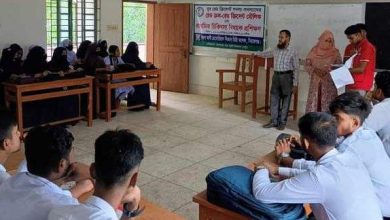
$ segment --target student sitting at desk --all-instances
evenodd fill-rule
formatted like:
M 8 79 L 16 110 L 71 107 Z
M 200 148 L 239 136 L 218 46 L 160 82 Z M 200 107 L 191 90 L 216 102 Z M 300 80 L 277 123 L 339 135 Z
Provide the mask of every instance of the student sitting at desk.
M 87 40 L 83 41 L 82 41 L 79 46 L 76 53 L 77 60 L 77 64 L 83 64 L 85 60 L 86 53 L 89 47 L 92 43 L 91 41 Z
M 17 123 L 13 114 L 7 110 L 0 110 L 0 142 L 1 140 L 0 149 L 0 185 L 7 179 L 10 177 L 3 165 L 11 154 L 20 150 L 21 144 L 20 137 L 20 133 L 18 129 Z
M 140 195 L 140 191 L 136 184 L 140 163 L 144 156 L 141 140 L 134 134 L 127 130 L 117 130 L 115 131 L 107 131 L 98 138 L 95 143 L 95 162 L 91 164 L 91 174 L 96 180 L 94 195 L 84 204 L 76 206 L 66 206 L 53 209 L 49 215 L 49 220 L 55 220 L 59 219 L 66 220 L 76 219 L 91 220 L 111 220 L 118 219 L 116 210 L 122 203 L 124 212 L 121 219 L 132 219 L 142 212 L 139 208 Z
M 356 159 L 355 155 L 347 154 L 340 154 L 335 148 L 337 133 L 337 122 L 332 116 L 326 113 L 318 112 L 312 112 L 304 115 L 299 121 L 298 125 L 301 138 L 302 147 L 313 156 L 316 161 L 315 165 L 306 171 L 295 176 L 280 182 L 272 183 L 269 177 L 269 170 L 263 167 L 259 167 L 253 178 L 253 192 L 256 198 L 265 203 L 310 203 L 314 214 L 317 220 L 323 220 L 327 219 L 336 220 L 382 220 L 382 215 L 381 210 L 374 192 L 373 186 L 368 173 L 361 161 Z
M 148 109 L 151 104 L 150 91 L 149 84 L 144 84 L 142 85 L 138 85 L 134 86 L 135 90 L 134 94 L 132 96 L 128 96 L 127 103 L 128 106 L 132 106 L 136 105 L 143 104 L 146 106 L 139 108 L 135 109 L 138 110 Z M 146 63 L 142 61 L 139 57 L 139 52 L 137 43 L 133 42 L 130 42 L 127 47 L 125 52 L 122 56 L 122 58 L 125 63 L 129 63 L 134 64 L 137 70 L 142 70 L 149 69 L 154 67 L 152 63 L 146 62 Z
M 38 127 L 31 130 L 25 138 L 25 153 L 27 164 L 28 172 L 21 172 L 10 178 L 0 186 L 0 211 L 2 219 L 24 220 L 27 219 L 46 219 L 51 209 L 55 207 L 66 205 L 78 204 L 77 197 L 93 189 L 92 182 L 88 179 L 84 179 L 80 177 L 75 165 L 71 163 L 72 159 L 72 146 L 73 138 L 72 134 L 62 127 L 49 127 Z M 72 177 L 77 181 L 76 184 L 70 191 L 61 189 L 59 186 L 67 181 Z
M 381 141 L 377 135 L 373 130 L 362 125 L 369 114 L 371 110 L 371 105 L 360 95 L 356 92 L 347 92 L 337 97 L 330 105 L 330 111 L 335 117 L 338 123 L 337 130 L 337 134 L 342 140 L 336 146 L 337 150 L 344 154 L 351 155 L 362 162 L 369 174 L 379 201 L 383 216 L 390 217 L 390 208 L 388 204 L 390 204 L 390 174 L 384 167 L 390 167 L 390 160 Z M 300 169 L 306 169 L 315 165 L 314 161 L 298 160 L 293 160 L 289 157 L 285 157 L 280 161 L 285 165 L 299 169 L 297 170 L 290 170 L 282 168 L 274 169 L 273 173 L 279 173 L 280 175 L 289 176 L 301 172 Z M 290 150 L 286 141 L 280 145 L 288 146 L 279 151 L 288 153 Z
M 105 64 L 114 70 L 116 69 L 118 65 L 123 64 L 125 64 L 121 57 L 120 56 L 120 52 L 119 47 L 115 45 L 111 45 L 109 48 L 109 56 L 105 57 L 104 60 Z M 118 109 L 121 101 L 127 98 L 128 94 L 132 95 L 134 93 L 134 89 L 133 85 L 128 87 L 121 87 L 116 89 L 115 92 L 115 107 Z M 125 79 L 121 80 L 117 80 L 112 82 L 122 82 L 127 80 Z

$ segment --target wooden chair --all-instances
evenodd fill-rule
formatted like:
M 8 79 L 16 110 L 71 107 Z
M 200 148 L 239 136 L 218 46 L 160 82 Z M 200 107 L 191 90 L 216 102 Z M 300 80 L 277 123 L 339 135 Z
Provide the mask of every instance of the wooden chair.
M 240 106 L 241 112 L 245 112 L 245 105 L 252 103 L 252 101 L 247 103 L 245 100 L 247 91 L 253 90 L 255 96 L 257 88 L 257 71 L 254 67 L 254 55 L 241 54 L 237 54 L 236 64 L 236 68 L 233 70 L 219 69 L 215 71 L 219 73 L 219 108 L 222 108 L 223 101 L 229 100 L 233 99 L 236 106 L 238 103 L 238 93 L 241 93 L 241 100 Z M 224 73 L 234 73 L 234 81 L 224 81 Z M 227 98 L 223 98 L 223 92 L 224 88 L 226 90 L 230 90 L 234 92 L 234 96 Z M 248 81 L 249 78 L 252 78 L 252 81 Z

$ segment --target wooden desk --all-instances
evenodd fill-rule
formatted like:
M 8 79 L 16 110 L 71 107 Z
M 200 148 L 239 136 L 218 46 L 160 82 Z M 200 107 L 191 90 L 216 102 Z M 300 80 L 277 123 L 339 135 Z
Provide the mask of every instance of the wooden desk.
M 219 206 L 209 202 L 207 199 L 207 190 L 204 190 L 193 197 L 193 202 L 198 203 L 199 205 L 199 220 L 227 220 L 225 219 L 234 220 L 250 220 L 250 218 Z M 275 152 L 273 151 L 264 156 L 259 158 L 252 163 L 247 166 L 247 167 L 254 170 L 254 163 L 258 163 L 264 161 L 276 162 Z M 308 204 L 305 204 L 304 207 L 307 214 L 311 213 L 311 210 Z
M 157 91 L 156 110 L 159 111 L 161 103 L 161 69 L 151 69 L 149 70 L 141 70 L 130 72 L 118 73 L 114 73 L 98 72 L 96 75 L 96 81 L 95 85 L 97 101 L 96 99 L 96 110 L 99 115 L 100 111 L 100 89 L 104 89 L 106 97 L 105 118 L 107 122 L 111 120 L 111 113 L 118 110 L 111 110 L 111 90 L 117 88 L 138 85 L 153 83 L 157 83 Z M 127 80 L 123 82 L 112 82 L 118 80 L 125 80 L 123 79 Z
M 93 77 L 89 76 L 84 77 L 72 79 L 57 80 L 48 82 L 42 82 L 26 84 L 21 84 L 23 85 L 8 83 L 4 83 L 5 101 L 7 108 L 10 108 L 10 102 L 15 102 L 16 106 L 16 115 L 19 129 L 22 134 L 24 130 L 23 123 L 23 103 L 60 97 L 75 95 L 88 94 L 88 107 L 87 116 L 80 116 L 72 118 L 59 121 L 51 122 L 48 124 L 57 124 L 72 121 L 78 120 L 86 118 L 88 126 L 92 126 L 92 107 Z M 67 87 L 67 90 L 62 90 L 63 87 Z M 53 89 L 59 89 L 57 90 L 50 91 Z M 42 93 L 38 92 L 42 91 Z

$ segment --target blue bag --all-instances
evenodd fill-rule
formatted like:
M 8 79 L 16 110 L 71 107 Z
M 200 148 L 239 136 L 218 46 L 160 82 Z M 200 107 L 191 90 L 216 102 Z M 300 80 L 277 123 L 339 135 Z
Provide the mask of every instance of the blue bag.
M 267 204 L 261 202 L 255 198 L 252 192 L 252 184 L 254 173 L 252 170 L 242 166 L 231 166 L 219 169 L 208 174 L 206 178 L 207 186 L 207 197 L 208 201 L 217 205 L 249 217 L 256 220 L 302 220 L 306 219 L 304 209 L 302 204 Z

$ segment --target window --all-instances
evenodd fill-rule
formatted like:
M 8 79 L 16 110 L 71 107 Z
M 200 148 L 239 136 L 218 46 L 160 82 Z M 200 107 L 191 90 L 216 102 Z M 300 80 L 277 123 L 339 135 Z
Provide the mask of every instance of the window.
M 100 23 L 100 0 L 46 0 L 47 37 L 47 53 L 50 58 L 54 50 L 63 39 L 70 39 L 73 43 L 75 49 L 83 40 L 89 40 L 93 42 L 97 41 L 100 30 L 99 31 Z

